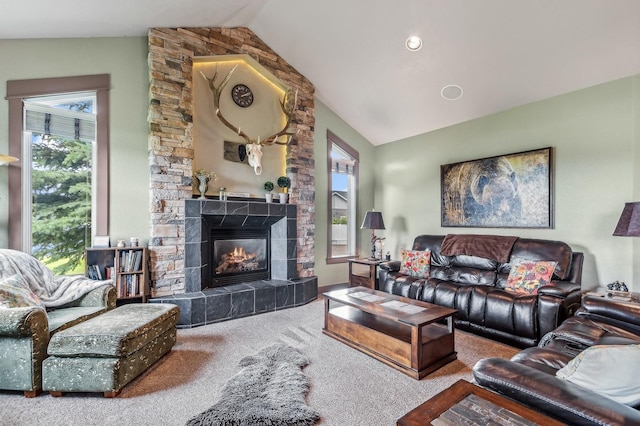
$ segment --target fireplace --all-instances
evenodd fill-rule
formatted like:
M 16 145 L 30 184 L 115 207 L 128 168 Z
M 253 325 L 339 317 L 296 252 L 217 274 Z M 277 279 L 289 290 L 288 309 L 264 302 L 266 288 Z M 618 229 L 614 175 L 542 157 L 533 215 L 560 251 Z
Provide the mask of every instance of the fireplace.
M 297 270 L 297 206 L 292 204 L 266 203 L 262 201 L 224 201 L 209 199 L 188 199 L 184 201 L 185 221 L 184 265 L 185 293 L 151 298 L 150 303 L 177 303 L 181 311 L 178 327 L 191 327 L 298 306 L 317 298 L 317 277 L 299 277 Z M 226 260 L 229 264 L 223 268 L 219 268 Z M 259 278 L 256 274 L 266 274 L 265 278 Z
M 270 278 L 270 230 L 263 228 L 249 229 L 239 228 L 214 229 L 211 234 L 211 246 L 210 251 L 212 255 L 211 286 L 203 285 L 203 288 L 223 286 L 245 282 Z
M 209 290 L 234 284 L 265 280 L 290 280 L 298 277 L 297 268 L 297 231 L 296 206 L 292 204 L 266 203 L 262 201 L 227 201 L 191 199 L 185 201 L 185 289 L 187 293 Z M 258 261 L 258 267 L 236 264 L 219 269 L 224 255 L 228 257 L 235 247 L 228 243 L 229 240 L 239 240 L 244 251 L 264 253 L 266 259 Z

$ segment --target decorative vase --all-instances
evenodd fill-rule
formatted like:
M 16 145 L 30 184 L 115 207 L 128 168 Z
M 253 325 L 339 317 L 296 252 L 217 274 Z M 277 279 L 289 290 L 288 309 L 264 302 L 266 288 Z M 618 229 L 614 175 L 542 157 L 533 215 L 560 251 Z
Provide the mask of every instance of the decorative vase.
M 199 184 L 198 189 L 200 192 L 200 199 L 205 199 L 205 195 L 207 188 L 207 184 L 210 179 L 210 177 L 203 175 L 196 175 L 197 180 L 198 178 Z
M 282 192 L 280 193 L 279 194 L 279 201 L 282 205 L 283 204 L 287 203 L 287 199 L 288 195 L 287 193 Z
M 265 199 L 267 203 L 272 203 L 273 201 L 273 194 L 271 193 L 265 193 Z

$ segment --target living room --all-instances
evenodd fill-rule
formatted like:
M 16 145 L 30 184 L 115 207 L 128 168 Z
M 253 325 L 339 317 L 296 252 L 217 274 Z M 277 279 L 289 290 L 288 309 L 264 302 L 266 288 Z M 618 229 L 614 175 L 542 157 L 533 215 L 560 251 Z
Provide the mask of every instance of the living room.
M 635 57 L 629 59 L 631 72 L 626 71 L 617 78 L 583 86 L 577 74 L 574 89 L 484 116 L 380 144 L 373 144 L 321 100 L 321 95 L 312 95 L 315 122 L 312 136 L 315 196 L 311 205 L 314 214 L 306 220 L 313 222 L 312 266 L 308 268 L 318 280 L 319 292 L 325 287 L 348 282 L 347 263 L 327 263 L 327 228 L 329 221 L 327 203 L 327 130 L 337 134 L 359 152 L 359 176 L 357 220 L 362 221 L 366 211 L 374 209 L 383 213 L 388 229 L 375 232 L 384 237 L 384 249 L 395 258 L 420 234 L 446 234 L 450 232 L 506 235 L 564 241 L 585 255 L 582 284 L 586 291 L 617 280 L 628 282 L 630 291 L 639 291 L 636 281 L 640 276 L 640 262 L 636 260 L 640 246 L 636 239 L 613 237 L 612 233 L 625 202 L 638 200 L 640 193 L 636 167 L 640 162 L 640 107 L 640 70 Z M 152 205 L 149 142 L 149 40 L 148 36 L 96 37 L 89 34 L 77 38 L 9 37 L 0 40 L 3 62 L 0 76 L 2 81 L 101 74 L 110 74 L 109 235 L 112 242 L 136 236 L 144 246 L 153 246 Z M 545 229 L 467 228 L 452 229 L 441 226 L 441 165 L 527 151 L 546 147 L 553 148 L 553 226 Z M 0 219 L 5 225 L 0 232 L 0 247 L 9 247 L 8 213 L 10 192 L 7 169 L 2 169 L 0 175 Z M 0 134 L 8 135 L 8 102 L 0 105 Z M 255 178 L 252 168 L 246 167 L 247 179 L 273 180 L 285 170 L 265 170 L 262 178 Z M 360 255 L 369 255 L 370 232 L 358 231 Z M 619 12 L 623 16 L 625 10 L 638 10 L 624 1 Z M 455 108 L 455 103 L 444 101 L 442 112 Z M 210 166 L 222 183 L 225 177 L 216 166 Z M 558 79 L 565 64 L 551 64 L 549 68 L 558 69 Z M 291 187 L 292 199 L 297 200 L 300 188 Z M 252 195 L 262 198 L 261 188 L 256 184 Z M 3 152 L 9 152 L 8 141 L 0 141 Z M 473 87 L 467 87 L 464 97 L 473 96 Z M 628 40 L 627 47 L 634 47 L 636 40 Z

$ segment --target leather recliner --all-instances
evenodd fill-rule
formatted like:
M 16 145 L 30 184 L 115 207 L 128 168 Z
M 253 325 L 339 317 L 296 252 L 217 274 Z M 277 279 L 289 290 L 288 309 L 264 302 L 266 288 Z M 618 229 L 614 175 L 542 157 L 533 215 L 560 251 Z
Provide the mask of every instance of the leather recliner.
M 503 263 L 496 260 L 473 256 L 463 255 L 446 256 L 441 254 L 441 246 L 445 236 L 431 235 L 420 235 L 415 238 L 412 250 L 431 250 L 430 277 L 425 279 L 405 275 L 400 272 L 400 261 L 385 262 L 380 265 L 379 289 L 386 292 L 456 309 L 455 323 L 457 328 L 520 347 L 535 346 L 545 334 L 554 329 L 567 318 L 580 306 L 583 253 L 575 252 L 564 242 L 546 240 L 517 238 L 511 251 L 511 260 L 515 257 L 536 261 L 558 261 L 551 284 L 539 288 L 537 294 L 527 295 L 506 291 L 505 287 L 511 267 L 511 263 Z M 476 238 L 488 238 L 479 234 Z
M 572 425 L 640 425 L 640 407 L 633 407 L 622 404 L 584 387 L 556 377 L 556 372 L 563 367 L 586 348 L 597 345 L 611 345 L 640 344 L 640 303 L 616 301 L 602 297 L 589 295 L 584 297 L 581 307 L 574 316 L 543 337 L 538 347 L 527 348 L 508 360 L 499 358 L 488 358 L 480 361 L 473 367 L 473 375 L 478 384 L 490 389 Z M 594 371 L 595 375 L 602 371 Z

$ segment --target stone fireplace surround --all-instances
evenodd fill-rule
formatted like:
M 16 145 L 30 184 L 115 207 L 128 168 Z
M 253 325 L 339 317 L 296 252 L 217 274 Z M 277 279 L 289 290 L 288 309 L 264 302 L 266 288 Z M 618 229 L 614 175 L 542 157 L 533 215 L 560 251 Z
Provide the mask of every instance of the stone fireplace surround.
M 317 298 L 317 277 L 297 278 L 297 206 L 292 204 L 267 203 L 259 201 L 229 201 L 189 199 L 185 201 L 185 293 L 151 299 L 150 303 L 170 303 L 178 305 L 182 309 L 178 326 L 183 327 L 198 326 L 260 313 L 278 310 L 308 303 Z M 271 279 L 261 280 L 214 288 L 205 288 L 211 280 L 211 255 L 209 248 L 211 231 L 218 225 L 225 225 L 242 227 L 261 226 L 270 226 L 271 230 L 270 246 L 271 256 Z
M 287 286 L 303 281 L 317 283 L 314 273 L 315 218 L 314 202 L 315 196 L 315 164 L 313 153 L 315 119 L 314 114 L 314 87 L 307 79 L 280 57 L 247 28 L 151 28 L 148 35 L 149 55 L 149 149 L 151 233 L 149 241 L 150 264 L 153 302 L 173 298 L 183 309 L 181 324 L 186 326 L 205 323 L 210 320 L 203 314 L 206 298 L 200 295 L 186 274 L 194 273 L 193 266 L 187 266 L 186 234 L 191 230 L 186 226 L 185 215 L 186 203 L 192 198 L 193 152 L 193 61 L 194 57 L 236 54 L 248 54 L 268 70 L 288 87 L 298 90 L 298 106 L 293 124 L 296 135 L 286 149 L 286 174 L 291 180 L 290 201 L 296 206 L 297 214 L 296 274 L 287 277 L 300 277 L 285 281 Z M 304 299 L 297 297 L 298 292 L 293 303 Z M 271 279 L 276 283 L 283 280 Z

